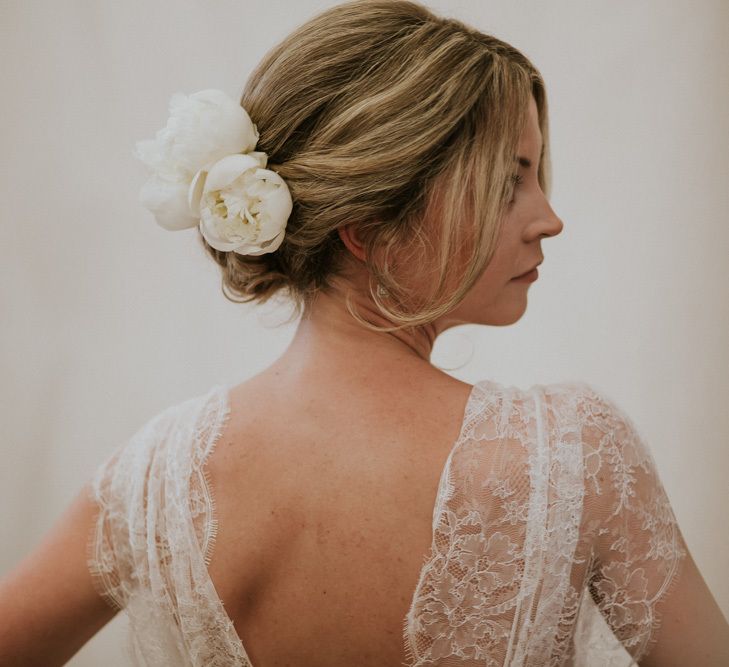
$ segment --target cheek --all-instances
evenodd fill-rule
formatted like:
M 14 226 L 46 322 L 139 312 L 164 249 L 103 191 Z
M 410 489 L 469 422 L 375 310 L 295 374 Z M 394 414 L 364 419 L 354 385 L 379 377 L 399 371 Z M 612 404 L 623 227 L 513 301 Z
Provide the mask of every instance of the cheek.
M 515 259 L 502 250 L 494 256 L 480 277 L 473 292 L 477 302 L 477 306 L 481 311 L 496 315 L 498 320 L 502 315 L 508 319 L 513 308 L 522 308 L 528 284 L 512 281 L 515 269 Z
M 498 247 L 487 267 L 482 275 L 482 281 L 493 289 L 502 289 L 512 276 L 514 263 L 513 257 L 513 253 L 509 251 L 510 246 L 505 239 Z
M 519 226 L 517 220 L 513 219 L 507 218 L 502 227 L 496 250 L 488 268 L 491 269 L 491 279 L 502 286 L 508 283 L 514 274 L 517 263 L 519 259 L 520 245 L 521 244 Z
M 510 281 L 514 274 L 519 245 L 519 241 L 516 221 L 507 218 L 502 226 L 496 248 L 491 259 L 474 286 L 471 293 L 481 307 L 489 305 L 495 305 L 505 299 L 509 300 L 517 293 L 513 290 L 520 285 Z
M 509 277 L 505 271 L 498 258 L 495 256 L 483 272 L 476 283 L 472 292 L 477 298 L 481 305 L 487 304 L 498 300 L 504 289 Z

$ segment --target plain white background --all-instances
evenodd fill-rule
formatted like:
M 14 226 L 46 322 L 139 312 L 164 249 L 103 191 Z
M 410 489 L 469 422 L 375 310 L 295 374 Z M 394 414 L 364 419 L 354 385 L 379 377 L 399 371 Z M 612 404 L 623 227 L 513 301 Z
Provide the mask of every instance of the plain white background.
M 192 231 L 165 232 L 136 200 L 147 172 L 130 154 L 136 139 L 151 138 L 166 121 L 169 96 L 215 86 L 237 99 L 250 71 L 269 48 L 317 11 L 337 3 L 318 1 L 131 0 L 124 2 L 14 0 L 0 7 L 2 118 L 0 238 L 2 319 L 1 574 L 32 550 L 101 461 L 145 421 L 169 405 L 203 392 L 217 382 L 234 384 L 262 370 L 284 350 L 295 326 L 273 327 L 289 313 L 231 304 L 221 296 L 218 268 L 204 254 Z M 729 224 L 729 4 L 720 0 L 571 1 L 441 0 L 425 4 L 514 44 L 538 66 L 548 85 L 554 177 L 553 206 L 566 225 L 561 235 L 543 242 L 545 257 L 539 280 L 530 287 L 528 313 L 510 328 L 464 326 L 445 333 L 436 345 L 433 361 L 469 383 L 485 378 L 516 385 L 584 379 L 606 392 L 629 413 L 652 450 L 690 550 L 725 613 L 729 616 L 729 529 L 727 523 L 729 456 Z M 75 667 L 124 665 L 119 649 L 124 621 L 121 613 L 68 663 Z

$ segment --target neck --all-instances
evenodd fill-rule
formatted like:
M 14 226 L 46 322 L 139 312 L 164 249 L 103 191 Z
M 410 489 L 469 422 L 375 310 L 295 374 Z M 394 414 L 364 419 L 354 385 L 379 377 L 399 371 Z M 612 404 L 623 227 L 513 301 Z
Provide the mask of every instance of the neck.
M 344 295 L 340 292 L 325 293 L 321 292 L 317 297 L 308 312 L 302 317 L 291 343 L 277 363 L 281 363 L 283 368 L 300 368 L 313 362 L 320 368 L 321 364 L 352 368 L 359 366 L 364 370 L 370 367 L 386 368 L 401 365 L 430 365 L 430 356 L 438 331 L 435 324 L 386 332 L 371 331 L 360 324 L 348 312 Z M 393 326 L 392 322 L 385 318 L 371 301 L 366 300 L 357 293 L 353 298 L 354 309 L 366 321 L 376 326 Z

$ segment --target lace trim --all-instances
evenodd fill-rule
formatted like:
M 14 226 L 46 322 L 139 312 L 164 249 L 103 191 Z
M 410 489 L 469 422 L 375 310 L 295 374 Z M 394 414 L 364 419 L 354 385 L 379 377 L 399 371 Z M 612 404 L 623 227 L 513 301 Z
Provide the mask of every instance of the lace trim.
M 426 584 L 426 579 L 434 563 L 439 557 L 438 538 L 438 528 L 442 523 L 447 524 L 449 520 L 453 521 L 453 513 L 446 508 L 458 489 L 453 477 L 452 467 L 454 458 L 467 442 L 474 438 L 474 432 L 479 424 L 490 396 L 489 388 L 495 385 L 487 379 L 474 384 L 466 402 L 459 435 L 450 450 L 442 469 L 433 507 L 432 538 L 430 548 L 424 556 L 418 581 L 408 611 L 402 621 L 402 637 L 407 667 L 415 667 L 423 663 L 416 647 L 417 640 L 415 628 L 416 609 L 420 600 L 423 596 L 421 592 Z M 455 526 L 452 522 L 446 530 L 454 530 Z
M 211 391 L 213 398 L 209 404 L 212 413 L 207 416 L 203 423 L 207 433 L 205 438 L 195 440 L 195 448 L 192 459 L 194 472 L 203 492 L 204 511 L 202 515 L 205 519 L 202 525 L 203 539 L 202 549 L 206 569 L 204 573 L 211 590 L 214 591 L 216 605 L 219 611 L 219 626 L 227 626 L 231 639 L 235 644 L 235 662 L 230 666 L 239 667 L 253 667 L 245 648 L 236 631 L 232 620 L 227 613 L 207 570 L 212 558 L 218 534 L 218 517 L 214 487 L 206 464 L 213 453 L 230 418 L 231 412 L 229 389 L 226 385 L 216 385 Z M 228 667 L 227 663 L 220 663 L 220 667 Z M 193 519 L 198 515 L 193 512 Z
M 211 561 L 218 533 L 218 516 L 213 486 L 209 474 L 207 463 L 229 421 L 231 411 L 228 386 L 218 385 L 214 388 L 220 402 L 215 412 L 215 420 L 211 428 L 206 447 L 201 456 L 200 461 L 196 468 L 197 473 L 202 475 L 201 483 L 204 490 L 204 498 L 207 511 L 210 517 L 210 521 L 205 523 L 206 529 L 203 548 L 205 566 L 209 566 Z
M 88 535 L 85 553 L 85 557 L 87 568 L 90 574 L 93 587 L 99 597 L 112 609 L 116 612 L 122 611 L 125 603 L 112 592 L 119 589 L 120 581 L 113 562 L 106 555 L 110 553 L 111 547 L 106 541 L 104 523 L 108 511 L 101 500 L 92 480 L 87 489 L 87 496 L 93 504 L 94 510 L 91 528 Z

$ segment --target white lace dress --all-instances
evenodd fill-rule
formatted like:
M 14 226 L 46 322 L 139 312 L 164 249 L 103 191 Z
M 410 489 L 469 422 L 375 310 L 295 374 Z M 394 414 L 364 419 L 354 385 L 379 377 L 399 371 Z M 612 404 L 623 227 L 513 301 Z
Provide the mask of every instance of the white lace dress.
M 651 454 L 628 416 L 611 400 L 584 382 L 535 385 L 526 390 L 485 380 L 473 385 L 458 438 L 445 462 L 433 511 L 433 538 L 402 627 L 408 667 L 439 665 L 444 667 L 559 666 L 590 667 L 635 665 L 655 643 L 663 606 L 669 598 L 687 551 Z M 91 489 L 99 511 L 89 540 L 88 565 L 99 594 L 114 608 L 123 610 L 129 620 L 127 653 L 133 664 L 160 667 L 251 667 L 251 663 L 207 572 L 217 529 L 214 503 L 204 465 L 229 414 L 228 387 L 218 384 L 206 393 L 165 409 L 124 442 L 97 468 Z

